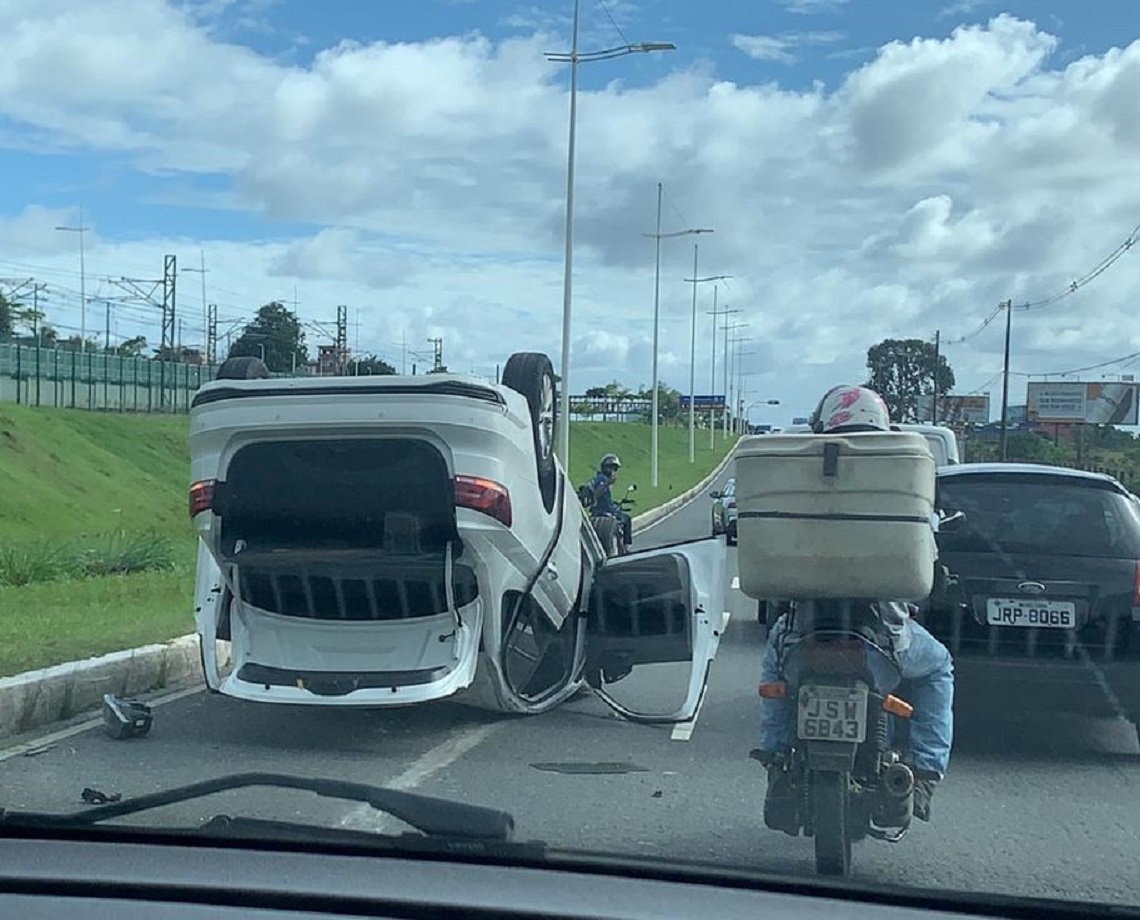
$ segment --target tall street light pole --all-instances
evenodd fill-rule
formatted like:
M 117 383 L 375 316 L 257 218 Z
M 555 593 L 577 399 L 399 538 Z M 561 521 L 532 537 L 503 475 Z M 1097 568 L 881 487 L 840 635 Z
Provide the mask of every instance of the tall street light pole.
M 55 230 L 78 233 L 79 239 L 80 268 L 81 274 L 80 282 L 81 292 L 81 320 L 80 335 L 81 349 L 86 351 L 86 312 L 87 302 L 85 292 L 85 255 L 84 234 L 90 229 L 84 225 L 82 208 L 79 208 L 79 224 L 73 227 L 65 226 L 57 226 Z
M 716 275 L 702 278 L 698 276 L 698 247 L 694 243 L 694 253 L 693 274 L 691 278 L 682 279 L 686 282 L 691 282 L 693 286 L 690 349 L 689 423 L 689 459 L 691 463 L 695 461 L 695 349 L 697 305 L 697 285 L 701 283 L 714 282 L 730 279 L 732 275 Z
M 732 370 L 732 353 L 729 346 L 730 334 L 734 334 L 737 329 L 745 328 L 752 325 L 748 322 L 740 323 L 726 323 L 724 327 L 724 387 L 726 402 L 725 411 L 723 415 L 723 435 L 727 439 L 729 432 L 729 415 L 734 409 L 731 397 L 731 388 L 733 379 Z
M 658 370 L 659 350 L 659 307 L 661 251 L 661 239 L 715 232 L 707 228 L 697 228 L 668 233 L 661 233 L 661 222 L 663 185 L 659 181 L 657 188 L 656 233 L 644 235 L 654 239 L 656 244 L 652 360 L 651 457 L 651 478 L 653 487 L 657 488 L 659 480 L 659 378 Z
M 717 320 L 718 316 L 726 316 L 739 313 L 739 310 L 726 308 L 719 311 L 716 306 L 717 294 L 719 284 L 714 289 L 714 308 L 711 314 L 713 318 L 712 337 L 711 360 L 710 393 L 715 393 L 716 369 L 716 346 Z M 715 420 L 712 412 L 710 412 L 710 449 L 715 449 Z M 724 392 L 725 404 L 725 411 L 728 407 L 727 400 L 727 354 L 725 367 L 726 379 L 726 384 Z M 722 414 L 727 419 L 727 412 L 722 410 Z
M 570 53 L 546 53 L 547 60 L 559 63 L 569 63 L 571 67 L 566 200 L 562 333 L 559 412 L 561 423 L 558 451 L 565 467 L 569 470 L 570 364 L 572 299 L 573 221 L 573 202 L 575 163 L 578 68 L 579 63 L 606 60 L 630 54 L 674 50 L 676 46 L 669 42 L 644 42 L 624 45 L 595 52 L 579 53 L 578 44 L 580 13 L 580 0 L 575 0 L 574 5 L 571 49 Z

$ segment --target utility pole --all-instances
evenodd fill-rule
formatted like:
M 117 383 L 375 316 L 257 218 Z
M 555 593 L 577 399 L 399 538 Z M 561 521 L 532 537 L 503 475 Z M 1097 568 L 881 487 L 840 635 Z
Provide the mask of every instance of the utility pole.
M 109 299 L 105 301 L 105 344 L 104 351 L 105 355 L 110 355 L 110 339 L 111 317 L 111 302 Z
M 1000 458 L 1003 462 L 1007 460 L 1008 454 L 1008 400 L 1011 326 L 1012 306 L 1012 301 L 1008 300 L 1001 306 L 1006 310 L 1007 318 L 1005 336 L 1003 372 L 1003 385 L 1000 438 Z
M 716 339 L 718 316 L 726 317 L 731 314 L 736 314 L 741 311 L 734 309 L 728 309 L 727 305 L 722 311 L 717 309 L 717 296 L 719 285 L 714 285 L 714 309 L 709 313 L 713 318 L 711 360 L 710 395 L 715 394 L 716 368 L 716 357 L 717 343 Z M 715 448 L 715 422 L 714 413 L 710 410 L 710 449 Z M 727 385 L 724 393 L 725 407 L 721 414 L 727 417 L 728 404 L 727 399 Z M 724 369 L 727 376 L 727 361 Z
M 407 349 L 406 332 L 402 332 L 402 358 L 401 375 L 407 375 Z
M 726 322 L 724 326 L 724 386 L 726 403 L 723 418 L 723 430 L 724 436 L 727 440 L 730 428 L 728 416 L 736 411 L 731 398 L 734 377 L 732 368 L 734 355 L 729 346 L 729 335 L 739 329 L 747 327 L 751 323 L 734 323 L 730 324 Z M 733 337 L 733 343 L 737 339 Z
M 165 366 L 174 344 L 176 317 L 176 294 L 177 260 L 175 255 L 169 254 L 164 257 L 162 338 L 160 356 L 160 386 L 159 401 L 160 407 L 165 407 Z
M 433 364 L 433 372 L 440 372 L 443 368 L 443 338 L 430 338 L 426 340 L 432 344 L 434 349 Z
M 689 398 L 689 463 L 695 462 L 695 351 L 696 317 L 698 274 L 698 246 L 694 243 L 694 256 L 691 333 L 690 377 Z
M 937 425 L 938 421 L 939 384 L 940 378 L 940 330 L 936 330 L 935 335 L 935 348 L 933 378 L 933 396 L 931 418 L 933 424 Z
M 209 304 L 207 312 L 206 339 L 206 351 L 205 358 L 207 363 L 207 367 L 211 367 L 216 363 L 217 355 L 217 304 Z
M 347 305 L 337 305 L 335 347 L 336 373 L 339 377 L 345 375 L 347 367 Z
M 86 310 L 87 302 L 85 292 L 85 251 L 84 234 L 90 229 L 83 224 L 83 212 L 80 206 L 78 226 L 73 227 L 65 226 L 56 226 L 56 230 L 78 233 L 79 239 L 80 271 L 81 275 L 80 280 L 81 319 L 80 337 L 81 347 L 85 352 L 87 346 L 86 339 Z

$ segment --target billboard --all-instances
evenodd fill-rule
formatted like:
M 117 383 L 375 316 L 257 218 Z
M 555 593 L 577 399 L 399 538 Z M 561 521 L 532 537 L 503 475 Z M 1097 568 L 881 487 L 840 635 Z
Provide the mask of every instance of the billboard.
M 696 411 L 707 411 L 711 410 L 720 411 L 724 410 L 727 398 L 723 395 L 695 395 L 693 398 L 694 407 Z M 689 395 L 680 395 L 680 409 L 687 412 L 689 408 Z
M 1138 424 L 1137 384 L 1125 382 L 1062 382 L 1030 381 L 1027 392 L 1027 411 L 1030 422 L 1134 425 Z
M 989 423 L 990 413 L 990 394 L 980 395 L 943 395 L 939 397 L 937 418 L 938 424 L 964 424 L 983 425 Z M 922 394 L 918 400 L 918 412 L 920 418 L 929 420 L 935 417 L 932 412 L 933 394 Z

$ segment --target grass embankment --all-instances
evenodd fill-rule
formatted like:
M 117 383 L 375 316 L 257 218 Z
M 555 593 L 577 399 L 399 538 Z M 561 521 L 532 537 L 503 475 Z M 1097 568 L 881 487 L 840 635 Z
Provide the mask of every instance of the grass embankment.
M 0 676 L 169 638 L 192 630 L 193 539 L 184 513 L 188 469 L 185 417 L 135 416 L 0 405 Z
M 135 416 L 0 405 L 0 676 L 170 638 L 192 630 L 193 542 L 185 512 L 188 471 L 186 417 Z M 689 464 L 687 429 L 660 429 L 659 486 L 652 489 L 650 471 L 650 429 L 645 425 L 588 422 L 573 425 L 571 475 L 575 486 L 592 476 L 603 453 L 616 452 L 624 462 L 618 486 L 637 483 L 635 513 L 643 512 L 680 494 L 704 477 L 723 456 L 726 447 L 718 435 L 716 451 L 709 449 L 706 433 L 697 432 L 696 463 Z
M 689 461 L 689 440 L 687 427 L 659 427 L 659 482 L 657 488 L 652 487 L 650 447 L 651 430 L 649 425 L 614 422 L 585 422 L 575 424 L 571 430 L 571 480 L 576 488 L 597 472 L 600 459 L 606 453 L 616 453 L 623 464 L 613 491 L 615 498 L 619 498 L 629 484 L 636 484 L 635 503 L 630 512 L 635 515 L 656 507 L 685 492 L 710 473 L 724 457 L 727 447 L 722 434 L 717 434 L 715 448 L 709 448 L 709 432 L 697 430 L 695 443 L 694 462 Z

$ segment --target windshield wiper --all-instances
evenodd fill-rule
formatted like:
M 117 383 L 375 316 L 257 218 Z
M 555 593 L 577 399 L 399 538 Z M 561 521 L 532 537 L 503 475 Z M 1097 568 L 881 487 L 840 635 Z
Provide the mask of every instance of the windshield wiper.
M 514 830 L 514 818 L 507 812 L 455 802 L 446 799 L 353 782 L 270 773 L 253 772 L 225 776 L 68 813 L 52 813 L 0 809 L 0 825 L 51 828 L 95 825 L 110 820 L 245 787 L 264 786 L 308 791 L 323 797 L 362 802 L 401 821 L 426 835 L 473 841 L 510 841 Z

